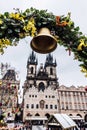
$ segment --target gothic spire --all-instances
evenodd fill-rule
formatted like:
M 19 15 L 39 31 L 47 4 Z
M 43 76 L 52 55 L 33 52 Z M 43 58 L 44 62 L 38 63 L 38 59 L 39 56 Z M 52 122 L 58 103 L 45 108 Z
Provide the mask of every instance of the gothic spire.
M 51 66 L 56 66 L 56 60 L 54 63 L 53 59 L 53 55 L 52 57 L 51 53 L 49 53 L 46 58 L 45 67 L 50 65 Z
M 33 50 L 29 57 L 27 63 L 28 64 L 37 64 L 36 54 L 35 56 L 34 52 Z

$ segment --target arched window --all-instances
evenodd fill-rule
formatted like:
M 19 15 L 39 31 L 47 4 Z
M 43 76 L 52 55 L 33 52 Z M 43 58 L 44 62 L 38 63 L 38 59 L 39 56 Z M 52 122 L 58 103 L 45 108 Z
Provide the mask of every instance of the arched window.
M 44 93 L 45 87 L 45 86 L 43 82 L 39 83 L 38 91 L 39 89 L 39 91 L 43 91 Z
M 29 113 L 27 113 L 28 118 L 31 114 Z
M 35 115 L 36 116 L 40 116 L 37 112 Z
M 31 67 L 31 74 L 33 74 L 33 67 Z

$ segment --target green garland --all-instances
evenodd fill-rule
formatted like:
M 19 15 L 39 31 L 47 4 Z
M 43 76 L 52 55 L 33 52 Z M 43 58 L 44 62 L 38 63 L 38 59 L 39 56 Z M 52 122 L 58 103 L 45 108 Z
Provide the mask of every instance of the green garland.
M 58 44 L 62 45 L 68 50 L 73 52 L 75 57 L 74 59 L 76 59 L 81 62 L 80 67 L 81 65 L 81 71 L 84 72 L 86 77 L 87 77 L 87 38 L 83 33 L 78 30 L 80 30 L 79 27 L 75 27 L 74 23 L 71 19 L 70 17 L 70 13 L 67 14 L 67 16 L 61 15 L 63 16 L 56 16 L 52 14 L 54 13 L 48 13 L 47 10 L 39 10 L 32 8 L 28 9 L 27 9 L 23 12 L 18 10 L 14 13 L 5 12 L 4 14 L 0 14 L 0 53 L 3 54 L 4 52 L 4 48 L 5 48 L 10 45 L 10 46 L 17 45 L 18 41 L 21 39 L 27 37 L 25 36 L 30 36 L 35 37 L 33 36 L 37 35 L 39 29 L 43 27 L 45 27 L 49 28 L 52 34 L 57 38 L 58 42 Z

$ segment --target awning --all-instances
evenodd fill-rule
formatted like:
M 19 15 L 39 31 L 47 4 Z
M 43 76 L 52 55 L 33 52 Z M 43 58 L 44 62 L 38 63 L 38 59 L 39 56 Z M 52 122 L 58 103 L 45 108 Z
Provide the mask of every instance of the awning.
M 72 118 L 74 120 L 84 120 L 82 117 L 78 116 L 70 116 L 70 118 Z
M 51 118 L 49 119 L 48 124 L 49 126 L 51 122 L 52 123 L 53 123 L 53 126 L 56 122 L 59 126 L 60 123 L 60 125 L 63 129 L 67 129 L 77 126 L 76 124 L 68 115 L 64 114 L 53 114 Z M 52 119 L 53 118 L 55 119 Z M 54 120 L 55 120 L 56 121 L 54 121 Z M 52 122 L 52 121 L 53 121 L 53 122 Z
M 47 117 L 42 117 L 36 116 L 34 117 L 26 117 L 25 121 L 26 120 L 48 120 Z

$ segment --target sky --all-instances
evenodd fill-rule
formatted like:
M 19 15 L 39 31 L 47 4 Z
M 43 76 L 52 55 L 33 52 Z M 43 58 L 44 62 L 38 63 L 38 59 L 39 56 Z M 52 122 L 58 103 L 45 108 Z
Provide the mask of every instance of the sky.
M 0 2 L 0 13 L 9 12 L 14 12 L 14 8 L 18 8 L 23 11 L 24 11 L 28 8 L 34 7 L 35 8 L 41 10 L 41 9 L 45 9 L 49 12 L 53 12 L 52 13 L 57 16 L 63 15 L 67 15 L 69 11 L 70 13 L 71 11 L 71 18 L 73 22 L 74 20 L 75 26 L 80 26 L 80 31 L 84 34 L 86 35 L 87 29 L 87 0 L 65 0 L 3 0 L 1 1 Z M 87 86 L 87 78 L 83 75 L 85 74 L 80 71 L 81 67 L 80 69 L 79 64 L 81 63 L 74 59 L 73 52 L 69 57 L 69 52 L 65 50 L 65 49 L 63 46 L 59 46 L 59 44 L 54 52 L 52 52 L 52 54 L 54 59 L 56 59 L 57 63 L 57 75 L 59 83 L 59 85 L 64 85 L 68 87 L 72 86 L 73 85 L 77 87 L 80 86 Z M 32 51 L 32 50 L 30 46 L 30 42 L 32 38 L 33 37 L 27 37 L 27 38 L 20 40 L 18 45 L 15 47 L 7 47 L 9 48 L 5 49 L 5 53 L 2 55 L 0 55 L 0 63 L 7 63 L 14 69 L 15 69 L 18 74 L 20 82 L 21 82 L 21 88 L 26 78 L 27 70 L 26 65 L 27 67 L 27 60 Z M 43 54 L 35 53 L 37 58 L 38 58 L 38 68 L 41 63 L 45 63 L 46 55 L 47 54 Z

